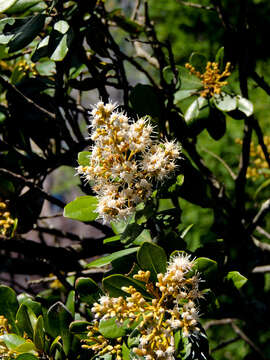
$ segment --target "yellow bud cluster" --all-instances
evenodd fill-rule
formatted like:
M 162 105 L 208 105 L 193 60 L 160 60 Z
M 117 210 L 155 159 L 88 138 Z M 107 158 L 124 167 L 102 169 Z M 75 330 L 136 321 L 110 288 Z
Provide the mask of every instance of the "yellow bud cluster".
M 206 71 L 202 74 L 194 68 L 191 64 L 187 63 L 186 62 L 185 67 L 189 70 L 191 74 L 193 74 L 201 80 L 204 88 L 200 93 L 200 97 L 211 97 L 215 95 L 215 94 L 219 95 L 223 86 L 227 85 L 227 81 L 222 81 L 222 79 L 231 75 L 231 73 L 229 70 L 231 65 L 228 61 L 225 67 L 225 69 L 221 74 L 218 65 L 218 63 L 214 62 L 208 62 L 206 66 Z
M 30 62 L 30 63 L 25 60 L 22 60 L 17 63 L 18 69 L 18 70 L 23 72 L 26 73 L 32 73 L 33 76 L 37 76 L 38 74 L 38 73 L 35 68 L 35 64 Z
M 140 334 L 137 346 L 132 348 L 133 353 L 147 360 L 153 360 L 157 359 L 168 360 L 173 360 L 175 352 L 174 333 L 181 328 L 183 336 L 196 336 L 200 331 L 198 324 L 198 310 L 196 302 L 198 298 L 202 297 L 198 287 L 200 280 L 198 274 L 190 275 L 190 271 L 195 263 L 188 256 L 181 254 L 172 258 L 168 265 L 167 270 L 165 274 L 158 274 L 158 282 L 155 284 L 150 282 L 151 271 L 140 271 L 132 277 L 145 284 L 145 289 L 151 295 L 152 301 L 147 298 L 137 289 L 134 286 L 122 287 L 122 290 L 128 295 L 115 298 L 107 296 L 102 296 L 97 303 L 94 303 L 92 309 L 95 319 L 93 323 L 89 327 L 88 338 L 83 346 L 92 350 L 99 356 L 106 354 L 114 355 L 117 360 L 122 359 L 121 348 L 124 339 L 120 338 L 116 341 L 111 339 L 107 339 L 99 333 L 99 321 L 113 318 L 120 326 L 124 321 L 130 328 L 134 323 L 138 323 L 137 328 Z
M 7 205 L 6 203 L 0 200 L 0 234 L 5 236 L 9 235 L 10 229 L 11 231 L 13 224 L 14 226 L 14 219 L 11 218 L 10 213 L 8 210 Z
M 0 340 L 0 359 L 3 360 L 8 360 L 15 359 L 17 355 L 16 353 L 8 349 L 4 342 Z M 9 333 L 11 328 L 12 327 L 8 324 L 8 320 L 2 315 L 0 315 L 0 335 L 4 335 Z
M 269 178 L 270 176 L 269 172 L 265 171 L 269 169 L 269 167 L 267 161 L 266 161 L 264 153 L 261 146 L 259 145 L 255 145 L 254 142 L 251 142 L 250 149 L 250 165 L 247 170 L 247 178 L 249 178 L 253 180 L 253 181 L 257 180 L 261 175 L 265 178 Z M 270 136 L 264 136 L 264 142 L 267 148 L 268 153 L 270 153 Z M 236 143 L 241 144 L 242 144 L 242 140 L 238 139 L 236 139 Z

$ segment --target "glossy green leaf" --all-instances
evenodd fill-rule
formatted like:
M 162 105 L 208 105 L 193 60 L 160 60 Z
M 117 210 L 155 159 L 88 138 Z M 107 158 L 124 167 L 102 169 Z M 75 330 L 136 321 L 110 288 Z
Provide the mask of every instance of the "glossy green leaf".
M 248 280 L 248 279 L 237 271 L 229 271 L 225 278 L 228 280 L 233 282 L 234 286 L 238 289 L 240 289 Z
M 19 50 L 23 48 L 33 41 L 43 28 L 46 17 L 44 14 L 39 14 L 37 15 L 32 17 L 29 21 L 24 24 L 18 29 L 17 29 L 15 34 L 11 41 L 9 43 L 9 52 L 14 52 Z
M 54 24 L 54 29 L 62 34 L 66 34 L 68 32 L 69 28 L 70 28 L 68 23 L 66 21 L 62 20 L 59 21 Z
M 15 321 L 16 319 L 16 313 L 19 306 L 18 303 L 15 291 L 8 287 L 4 285 L 0 285 L 0 315 L 2 315 L 6 318 L 8 319 L 10 325 L 12 326 L 11 331 L 17 333 L 18 333 L 18 328 Z
M 217 108 L 222 111 L 227 112 L 235 110 L 237 107 L 237 97 L 228 94 L 222 93 L 220 95 L 216 95 L 214 98 L 214 103 Z
M 105 338 L 109 338 L 112 339 L 121 337 L 125 335 L 126 333 L 126 328 L 124 324 L 124 323 L 120 325 L 115 317 L 112 318 L 107 320 L 101 320 L 99 324 L 99 331 Z
M 69 327 L 70 332 L 76 334 L 84 333 L 88 333 L 89 332 L 88 327 L 91 323 L 87 321 L 77 320 L 71 323 Z
M 103 240 L 103 244 L 107 244 L 112 243 L 119 241 L 120 241 L 121 237 L 121 235 L 117 235 L 110 237 Z
M 8 348 L 8 349 L 13 350 L 14 350 L 19 346 L 25 343 L 26 341 L 27 340 L 18 335 L 14 334 L 5 334 L 0 336 L 0 340 L 3 341 Z
M 92 221 L 94 221 L 98 216 L 99 215 L 95 212 L 98 202 L 97 198 L 93 196 L 82 196 L 77 198 L 73 201 L 66 205 L 64 209 L 64 217 L 67 217 L 75 220 L 87 222 Z
M 186 122 L 189 123 L 194 122 L 192 121 L 196 119 L 200 117 L 199 116 L 200 112 L 203 108 L 208 106 L 208 102 L 206 98 L 200 97 L 196 99 L 192 102 L 192 103 L 188 108 L 184 116 Z
M 22 336 L 24 332 L 31 338 L 33 338 L 33 329 L 37 320 L 33 311 L 24 304 L 21 304 L 18 311 L 16 315 L 16 322 Z
M 86 303 L 91 306 L 94 302 L 98 300 L 102 293 L 102 291 L 95 281 L 88 277 L 81 277 L 76 280 L 75 285 L 76 292 L 77 292 L 81 301 Z
M 207 61 L 206 57 L 201 54 L 197 53 L 198 52 L 193 52 L 190 57 L 189 59 L 189 63 L 196 69 L 194 70 L 201 72 L 199 73 L 203 73 L 205 72 L 206 64 L 207 66 Z
M 189 71 L 189 70 L 184 67 L 180 66 L 178 66 L 179 75 L 180 81 L 180 90 L 192 90 L 192 91 L 200 89 L 203 87 L 202 84 L 201 80 L 194 75 L 192 75 Z
M 190 90 L 178 90 L 174 95 L 174 103 L 177 104 L 177 103 L 194 95 L 198 95 L 199 94 L 197 90 L 198 89 L 192 89 Z
M 66 302 L 66 306 L 68 310 L 69 310 L 73 317 L 74 317 L 75 313 L 75 291 L 73 290 L 71 290 L 68 295 Z
M 89 158 L 91 156 L 91 152 L 87 151 L 83 151 L 78 153 L 78 164 L 82 166 L 88 166 L 90 161 Z
M 31 58 L 32 61 L 35 62 L 39 60 L 40 58 L 49 56 L 50 55 L 49 50 L 49 39 L 50 39 L 49 35 L 47 36 L 39 42 Z
M 9 9 L 9 8 L 15 4 L 17 0 L 0 0 L 0 13 L 2 13 Z
M 122 356 L 123 360 L 130 360 L 130 350 L 125 343 L 126 342 L 123 342 L 122 347 Z
M 223 70 L 224 66 L 224 47 L 221 47 L 216 54 L 215 61 L 216 62 L 219 64 L 219 69 L 222 70 Z
M 15 14 L 23 13 L 24 12 L 30 9 L 36 5 L 40 3 L 45 3 L 41 0 L 17 0 L 14 5 L 11 6 L 6 12 L 9 16 Z
M 192 269 L 192 272 L 199 272 L 202 276 L 203 279 L 211 280 L 216 276 L 218 268 L 217 262 L 211 259 L 203 257 L 199 257 L 194 261 L 194 265 Z
M 167 264 L 167 259 L 165 251 L 159 246 L 152 243 L 146 242 L 147 243 L 143 243 L 139 250 L 137 254 L 137 258 L 139 266 L 144 270 L 150 270 L 151 273 L 151 277 L 155 279 L 157 275 L 157 274 L 166 272 Z
M 15 351 L 19 353 L 24 353 L 33 352 L 35 350 L 35 346 L 33 342 L 29 340 L 27 341 L 24 342 L 26 343 L 21 344 L 16 347 Z
M 42 351 L 44 350 L 45 340 L 45 333 L 43 317 L 40 315 L 37 320 L 36 325 L 34 329 L 33 341 L 37 349 L 37 350 Z
M 22 293 L 17 296 L 17 299 L 20 305 L 23 304 L 25 305 L 33 311 L 36 316 L 37 317 L 42 314 L 42 308 L 40 303 L 36 301 L 33 300 L 32 296 L 26 293 Z
M 120 274 L 114 274 L 116 275 L 111 275 L 103 279 L 103 287 L 105 291 L 109 293 L 110 296 L 115 297 L 123 296 L 127 296 L 127 293 L 122 290 L 122 287 L 125 286 L 125 287 L 132 286 L 142 293 L 145 298 L 150 298 L 149 293 L 147 293 L 144 286 L 141 282 Z
M 88 268 L 95 267 L 101 267 L 109 264 L 113 261 L 115 260 L 131 254 L 135 252 L 140 248 L 138 247 L 132 247 L 134 248 L 130 248 L 118 251 L 106 256 L 100 258 L 93 261 L 87 265 Z
M 68 354 L 71 346 L 72 340 L 72 336 L 69 330 L 69 326 L 73 319 L 72 315 L 65 306 L 61 302 L 57 302 L 57 303 L 50 307 L 48 311 L 48 325 L 50 334 L 54 337 L 58 337 L 59 333 L 63 342 L 63 349 L 66 355 Z
M 62 61 L 68 53 L 71 43 L 73 39 L 73 32 L 66 21 L 60 20 L 54 25 L 54 29 L 51 35 L 50 34 L 49 48 L 53 51 L 50 55 L 50 59 L 56 61 Z
M 21 354 L 16 357 L 16 360 L 36 360 L 40 359 L 32 354 L 24 353 L 26 354 Z
M 237 98 L 237 108 L 242 112 L 248 117 L 252 115 L 254 111 L 254 107 L 251 101 L 238 95 Z

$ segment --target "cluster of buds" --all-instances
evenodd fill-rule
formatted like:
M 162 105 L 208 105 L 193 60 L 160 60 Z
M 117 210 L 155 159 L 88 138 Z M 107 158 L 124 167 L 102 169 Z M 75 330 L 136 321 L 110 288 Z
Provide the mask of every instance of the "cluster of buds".
M 106 354 L 115 354 L 117 360 L 122 359 L 121 354 L 121 344 L 125 339 L 119 338 L 112 343 L 99 333 L 99 321 L 113 318 L 121 326 L 124 322 L 130 327 L 135 323 L 139 322 L 137 329 L 140 335 L 137 345 L 132 348 L 132 352 L 138 356 L 148 360 L 153 360 L 158 359 L 165 360 L 171 360 L 175 359 L 176 352 L 174 340 L 174 336 L 175 332 L 181 329 L 182 335 L 186 337 L 197 336 L 200 331 L 198 324 L 198 320 L 199 316 L 198 312 L 197 301 L 202 295 L 199 289 L 199 285 L 200 279 L 198 274 L 192 274 L 191 271 L 195 261 L 190 260 L 190 256 L 181 254 L 172 258 L 168 265 L 167 270 L 165 274 L 157 274 L 158 282 L 154 283 L 150 282 L 150 271 L 139 271 L 133 278 L 145 283 L 146 290 L 152 298 L 149 302 L 139 290 L 132 286 L 121 288 L 127 295 L 124 297 L 115 298 L 107 296 L 102 296 L 98 303 L 94 303 L 92 310 L 94 317 L 94 322 L 89 328 L 88 338 L 83 346 L 92 349 L 98 356 Z
M 15 359 L 17 355 L 14 351 L 9 350 L 5 344 L 5 343 L 0 340 L 0 359 L 5 360 Z M 11 326 L 8 324 L 8 320 L 2 315 L 0 315 L 0 336 L 8 334 L 10 331 Z
M 202 74 L 194 68 L 191 64 L 187 63 L 186 62 L 185 67 L 189 70 L 191 74 L 193 74 L 199 78 L 202 82 L 204 89 L 200 93 L 200 97 L 211 97 L 215 95 L 215 94 L 219 95 L 223 86 L 227 85 L 227 81 L 222 81 L 222 79 L 231 75 L 231 73 L 229 70 L 231 65 L 228 61 L 225 67 L 225 69 L 221 74 L 218 65 L 218 63 L 214 62 L 208 62 L 206 66 L 206 71 Z
M 98 204 L 97 211 L 100 217 L 104 222 L 108 222 L 112 220 L 126 220 L 135 210 L 136 205 L 142 202 L 146 202 L 153 192 L 153 183 L 156 181 L 161 181 L 176 169 L 176 160 L 180 154 L 179 146 L 174 142 L 159 142 L 153 138 L 153 128 L 148 118 L 141 118 L 136 121 L 129 119 L 125 113 L 116 111 L 117 104 L 108 103 L 106 104 L 100 101 L 94 106 L 92 111 L 91 138 L 94 143 L 89 161 L 89 165 L 85 166 L 79 166 L 76 171 L 93 185 L 93 189 L 98 196 Z
M 26 73 L 30 73 L 34 76 L 37 76 L 38 74 L 38 73 L 35 68 L 35 64 L 31 62 L 27 62 L 26 60 L 22 60 L 17 63 L 18 69 L 18 70 L 23 72 Z
M 264 176 L 264 178 L 268 178 L 270 175 L 268 171 L 269 167 L 267 161 L 266 161 L 264 153 L 261 146 L 260 145 L 256 145 L 252 142 L 251 141 L 250 150 L 250 165 L 247 170 L 247 178 L 250 178 L 255 181 L 256 180 L 261 176 Z M 267 148 L 268 153 L 270 153 L 270 136 L 264 136 L 264 142 Z M 236 139 L 236 143 L 243 145 L 242 144 L 242 140 L 240 139 Z
M 0 200 L 0 234 L 4 236 L 7 236 L 9 232 L 12 228 L 14 224 L 14 219 L 11 218 L 10 213 L 11 212 L 7 211 L 7 204 L 4 202 Z

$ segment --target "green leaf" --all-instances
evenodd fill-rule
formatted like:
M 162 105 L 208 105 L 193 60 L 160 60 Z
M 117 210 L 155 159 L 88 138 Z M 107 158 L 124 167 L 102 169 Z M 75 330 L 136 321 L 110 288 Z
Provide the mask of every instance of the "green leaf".
M 0 0 L 0 13 L 2 13 L 9 9 L 9 8 L 15 4 L 17 0 Z
M 136 223 L 130 223 L 132 224 L 128 224 L 121 236 L 121 243 L 126 244 L 128 244 L 134 241 L 142 232 L 144 228 L 138 224 Z
M 35 350 L 35 346 L 33 342 L 29 340 L 25 342 L 26 343 L 21 344 L 16 347 L 15 351 L 19 353 L 24 353 L 33 352 Z
M 132 107 L 140 117 L 143 116 L 148 115 L 154 118 L 159 118 L 161 111 L 160 100 L 157 92 L 152 86 L 148 85 L 141 84 L 137 84 L 132 90 L 130 94 L 130 100 Z M 147 101 L 144 100 L 147 99 Z
M 228 94 L 222 93 L 220 95 L 216 95 L 214 98 L 214 103 L 217 108 L 222 111 L 227 112 L 235 110 L 237 107 L 237 97 Z
M 75 220 L 82 221 L 86 222 L 93 221 L 98 217 L 98 214 L 95 212 L 98 202 L 97 198 L 93 196 L 82 196 L 77 198 L 73 201 L 66 205 L 64 209 L 64 217 L 67 217 Z
M 18 303 L 17 299 L 16 294 L 12 289 L 4 285 L 0 285 L 0 315 L 2 315 L 6 318 L 7 318 L 10 325 L 12 326 L 11 331 L 17 333 L 18 333 L 18 328 L 15 321 L 16 319 L 16 313 L 19 306 Z
M 81 277 L 76 280 L 75 284 L 75 288 L 78 294 L 81 301 L 87 303 L 88 305 L 92 305 L 95 301 L 97 301 L 102 293 L 102 291 L 95 281 L 90 278 L 82 277 Z
M 29 354 L 25 353 L 26 354 L 21 354 L 16 357 L 16 360 L 38 360 L 38 357 L 34 356 L 33 354 Z
M 105 256 L 93 261 L 87 265 L 88 268 L 95 267 L 101 267 L 109 264 L 113 261 L 115 260 L 131 254 L 135 252 L 140 248 L 138 247 L 132 247 L 134 248 L 130 248 L 118 251 L 106 256 Z
M 17 0 L 14 5 L 11 6 L 6 12 L 9 16 L 15 14 L 23 13 L 36 5 L 44 2 L 41 0 Z
M 270 185 L 270 179 L 268 179 L 262 183 L 256 190 L 254 195 L 254 199 L 256 199 L 258 195 L 262 190 Z
M 201 80 L 194 75 L 192 75 L 189 71 L 189 70 L 184 67 L 180 66 L 177 67 L 177 68 L 179 72 L 180 84 L 180 90 L 190 90 L 194 91 L 195 90 L 197 91 L 203 87 Z
M 199 118 L 199 116 L 200 112 L 203 108 L 208 107 L 208 103 L 207 99 L 203 97 L 199 97 L 193 101 L 186 111 L 185 115 L 184 116 L 186 122 L 188 123 L 192 123 L 194 120 Z
M 69 326 L 73 319 L 72 315 L 65 306 L 61 302 L 57 302 L 57 303 L 50 307 L 48 311 L 48 326 L 50 334 L 54 337 L 57 337 L 60 333 L 63 343 L 63 349 L 65 354 L 68 355 L 71 346 L 72 340 L 72 335 L 69 331 Z
M 103 240 L 103 244 L 106 244 L 114 242 L 120 241 L 121 237 L 121 235 L 116 235 L 111 237 L 110 237 Z
M 113 317 L 113 318 L 106 320 L 101 320 L 99 324 L 99 331 L 105 338 L 109 338 L 112 339 L 121 337 L 125 335 L 126 333 L 126 326 L 125 321 L 122 325 L 118 324 L 116 317 Z
M 88 327 L 91 323 L 87 321 L 77 320 L 71 323 L 69 327 L 70 332 L 76 334 L 87 333 L 89 332 Z
M 178 90 L 174 95 L 174 104 L 178 104 L 179 102 L 192 96 L 197 94 L 197 95 L 199 94 L 197 90 L 198 89 L 193 89 L 189 90 Z
M 40 303 L 36 301 L 34 301 L 30 295 L 26 293 L 22 293 L 17 296 L 17 299 L 19 303 L 19 305 L 23 304 L 25 305 L 33 311 L 36 316 L 37 317 L 42 314 L 42 308 Z
M 49 35 L 47 36 L 39 42 L 31 58 L 31 59 L 33 62 L 37 62 L 40 58 L 44 57 L 49 56 L 49 43 L 50 37 Z
M 222 70 L 223 70 L 224 66 L 224 47 L 221 47 L 216 54 L 215 61 L 216 62 L 219 64 L 219 69 Z
M 33 311 L 24 304 L 21 304 L 18 311 L 16 315 L 16 322 L 22 336 L 24 334 L 24 332 L 31 338 L 33 338 L 33 329 L 35 324 L 37 320 Z
M 123 342 L 122 347 L 122 356 L 123 360 L 130 360 L 130 350 L 125 343 L 126 342 Z
M 200 272 L 198 273 L 202 274 L 202 278 L 208 280 L 213 280 L 216 276 L 218 268 L 217 263 L 217 262 L 211 259 L 203 257 L 199 257 L 194 261 L 194 265 L 192 269 L 192 272 Z
M 234 286 L 238 289 L 240 289 L 248 280 L 245 276 L 241 275 L 238 271 L 231 271 L 226 275 L 225 279 L 233 282 Z
M 172 69 L 171 66 L 166 66 L 163 70 L 163 75 L 166 82 L 170 84 L 173 81 L 176 75 L 176 77 L 178 81 L 179 69 L 181 67 L 176 65 L 175 68 L 177 74 L 174 74 Z
M 34 16 L 27 22 L 17 29 L 15 34 L 11 41 L 9 43 L 9 52 L 14 52 L 19 50 L 23 48 L 33 41 L 43 28 L 46 17 L 44 14 L 39 14 L 35 16 Z
M 73 39 L 73 32 L 69 25 L 66 21 L 62 20 L 59 20 L 54 26 L 53 32 L 50 36 L 49 47 L 52 51 L 51 55 L 50 56 L 51 60 L 57 61 L 61 61 L 64 59 L 68 52 Z
M 247 99 L 242 97 L 238 95 L 236 98 L 237 100 L 237 108 L 242 112 L 248 117 L 252 115 L 254 111 L 254 108 L 252 102 Z
M 181 234 L 181 238 L 184 238 L 188 233 L 194 225 L 195 224 L 191 224 L 189 225 L 183 230 Z
M 66 306 L 68 310 L 69 310 L 73 317 L 74 317 L 75 313 L 75 291 L 73 290 L 71 290 L 68 295 L 66 302 Z
M 149 293 L 147 293 L 144 286 L 141 282 L 120 274 L 115 274 L 107 277 L 103 279 L 103 287 L 106 292 L 108 292 L 110 296 L 115 297 L 124 296 L 125 298 L 128 294 L 121 289 L 124 285 L 125 287 L 132 286 L 142 293 L 142 295 L 146 298 L 150 298 Z
M 156 279 L 157 274 L 166 272 L 167 264 L 167 259 L 165 251 L 159 246 L 152 243 L 146 242 L 144 243 L 143 243 L 139 250 L 137 254 L 137 258 L 139 266 L 144 270 L 150 270 L 152 279 Z
M 26 341 L 27 340 L 18 335 L 14 334 L 5 334 L 0 336 L 0 340 L 2 340 L 8 348 L 10 350 L 14 350 L 19 346 L 25 343 Z
M 33 339 L 36 349 L 42 352 L 44 350 L 45 338 L 45 333 L 43 317 L 40 315 L 37 320 L 36 325 L 34 329 L 34 334 Z
M 193 52 L 190 57 L 189 59 L 189 63 L 197 70 L 195 71 L 200 71 L 198 72 L 203 73 L 205 72 L 206 64 L 207 66 L 207 61 L 206 57 L 196 52 Z
M 90 162 L 90 159 L 89 159 L 91 155 L 91 152 L 87 151 L 83 151 L 78 153 L 78 164 L 82 166 L 88 166 Z
M 210 108 L 210 115 L 207 122 L 207 126 L 206 128 L 210 136 L 215 140 L 219 140 L 225 135 L 226 131 L 226 118 L 223 112 L 220 111 L 215 108 Z

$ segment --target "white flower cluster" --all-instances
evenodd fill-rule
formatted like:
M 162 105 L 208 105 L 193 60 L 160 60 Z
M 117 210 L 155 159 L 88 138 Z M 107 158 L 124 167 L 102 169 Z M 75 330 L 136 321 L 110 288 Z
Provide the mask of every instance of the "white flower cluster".
M 97 193 L 99 201 L 97 209 L 100 218 L 107 222 L 116 219 L 127 219 L 135 210 L 136 205 L 141 202 L 145 202 L 152 194 L 154 181 L 161 181 L 176 169 L 176 160 L 180 154 L 179 146 L 174 142 L 159 142 L 153 139 L 153 128 L 147 117 L 139 119 L 136 121 L 130 119 L 123 113 L 116 110 L 117 105 L 110 103 L 105 104 L 100 101 L 94 107 L 91 113 L 93 118 L 91 128 L 91 138 L 94 142 L 88 166 L 78 166 L 77 173 L 83 175 L 87 181 L 93 182 L 93 189 Z
M 100 336 L 99 331 L 99 321 L 107 319 L 114 318 L 119 325 L 128 320 L 130 325 L 139 321 L 137 328 L 140 334 L 136 347 L 132 347 L 132 352 L 138 356 L 146 360 L 153 360 L 158 359 L 165 360 L 175 360 L 175 350 L 174 333 L 181 328 L 184 337 L 196 336 L 200 331 L 198 324 L 199 313 L 196 303 L 198 299 L 202 296 L 198 288 L 200 280 L 198 274 L 191 274 L 194 263 L 188 255 L 180 254 L 171 259 L 169 263 L 165 274 L 158 274 L 158 282 L 154 284 L 150 282 L 150 272 L 140 270 L 133 278 L 145 283 L 146 289 L 150 295 L 154 297 L 151 301 L 144 298 L 143 294 L 132 286 L 121 288 L 128 296 L 115 298 L 102 295 L 98 302 L 94 303 L 91 310 L 94 316 L 94 320 L 93 325 L 89 327 L 90 331 L 88 335 L 90 344 L 85 346 L 95 351 L 99 351 L 99 355 L 107 353 L 114 353 L 118 349 L 113 349 L 108 340 Z M 118 338 L 120 344 L 125 340 Z M 120 360 L 122 354 L 118 353 Z

